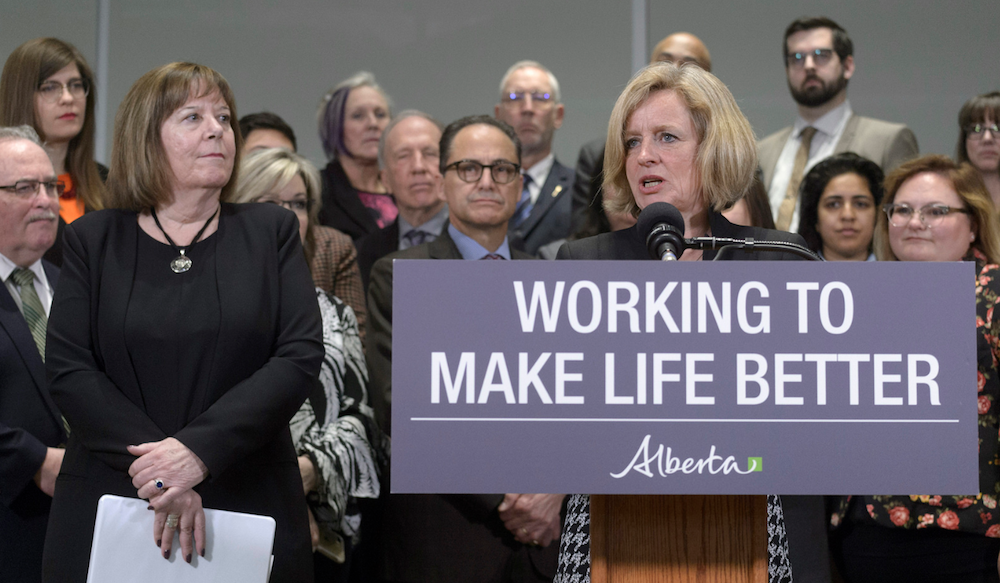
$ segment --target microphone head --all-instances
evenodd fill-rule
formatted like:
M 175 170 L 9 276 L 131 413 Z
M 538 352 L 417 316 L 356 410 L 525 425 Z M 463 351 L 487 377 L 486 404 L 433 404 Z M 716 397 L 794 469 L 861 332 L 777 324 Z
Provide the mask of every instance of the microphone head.
M 637 231 L 646 238 L 656 226 L 662 224 L 670 225 L 675 228 L 682 234 L 684 233 L 684 220 L 679 210 L 671 204 L 664 202 L 654 202 L 641 211 L 637 221 Z

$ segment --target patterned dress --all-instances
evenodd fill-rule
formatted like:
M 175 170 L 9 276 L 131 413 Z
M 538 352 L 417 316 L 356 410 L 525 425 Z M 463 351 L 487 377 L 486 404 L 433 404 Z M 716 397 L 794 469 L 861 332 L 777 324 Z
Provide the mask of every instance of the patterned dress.
M 1000 301 L 1000 266 L 986 263 L 986 257 L 974 248 L 966 260 L 974 260 L 976 264 L 976 317 L 978 380 L 979 477 L 980 491 L 963 495 L 886 495 L 838 498 L 830 516 L 830 524 L 833 529 L 842 524 L 852 499 L 859 498 L 855 503 L 863 503 L 868 516 L 874 524 L 890 528 L 921 529 L 933 528 L 962 531 L 1000 539 L 1000 512 L 997 508 L 997 502 L 1000 497 L 1000 412 L 997 401 L 1000 396 L 1000 376 L 997 368 L 1000 337 L 1000 319 L 994 319 L 994 308 Z
M 317 471 L 319 484 L 306 498 L 322 531 L 356 542 L 361 519 L 354 498 L 379 498 L 380 486 L 377 469 L 388 454 L 385 439 L 375 423 L 367 392 L 368 375 L 353 310 L 335 297 L 317 287 L 316 292 L 322 317 L 325 354 L 319 377 L 324 390 L 325 404 L 313 403 L 319 397 L 309 397 L 289 423 L 298 456 L 309 456 Z M 317 418 L 316 409 L 324 410 L 323 419 Z

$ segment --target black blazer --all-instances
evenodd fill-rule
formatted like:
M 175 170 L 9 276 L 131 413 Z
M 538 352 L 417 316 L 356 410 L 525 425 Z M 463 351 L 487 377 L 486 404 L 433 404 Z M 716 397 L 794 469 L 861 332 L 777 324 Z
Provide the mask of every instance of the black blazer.
M 567 238 L 571 233 L 572 196 L 571 192 L 574 184 L 574 170 L 563 165 L 555 160 L 537 199 L 528 216 L 517 228 L 512 228 L 509 233 L 510 247 L 526 252 L 531 255 L 537 255 L 539 247 L 554 241 Z
M 367 292 L 371 271 L 374 264 L 378 259 L 398 250 L 399 246 L 399 218 L 384 228 L 369 234 L 354 242 L 357 249 L 357 261 L 365 291 Z
M 518 543 L 504 526 L 496 510 L 504 495 L 422 495 L 393 494 L 383 497 L 384 508 L 382 512 L 380 574 L 382 580 L 415 583 L 454 583 L 500 581 L 552 581 L 558 556 L 558 541 L 543 549 Z M 390 254 L 374 263 L 368 295 L 369 308 L 367 357 L 371 380 L 371 396 L 377 419 L 385 430 L 390 430 L 392 331 L 392 272 L 394 259 L 463 259 L 446 228 L 434 241 Z M 511 249 L 511 259 L 533 259 L 530 255 Z M 505 569 L 514 569 L 518 575 L 505 574 Z
M 615 260 L 646 260 L 650 258 L 645 242 L 645 237 L 638 232 L 636 225 L 630 228 L 566 243 L 560 248 L 556 258 L 561 259 Z M 732 224 L 721 214 L 713 212 L 709 214 L 711 233 L 716 237 L 735 238 L 743 238 L 752 237 L 757 240 L 778 240 L 796 243 L 805 246 L 804 240 L 798 234 L 781 231 Z M 790 253 L 771 251 L 749 253 L 739 250 L 725 252 L 725 256 L 719 259 L 740 260 L 797 260 L 802 258 Z M 703 252 L 703 260 L 713 260 L 719 251 L 707 250 Z
M 576 232 L 587 222 L 588 208 L 596 203 L 600 205 L 600 196 L 603 180 L 603 164 L 605 149 L 605 139 L 601 138 L 584 144 L 580 150 L 575 171 L 575 178 L 572 190 L 572 232 Z
M 355 241 L 368 234 L 379 230 L 378 225 L 369 210 L 361 201 L 358 195 L 358 190 L 352 186 L 340 163 L 335 159 L 329 162 L 322 172 L 322 204 L 318 218 L 320 224 L 328 226 L 347 234 Z
M 206 400 L 203 411 L 174 436 L 200 457 L 211 476 L 196 487 L 206 507 L 269 515 L 277 520 L 272 581 L 313 581 L 305 499 L 287 424 L 314 386 L 323 356 L 320 314 L 293 213 L 270 205 L 223 205 L 216 235 L 217 279 L 221 317 L 210 374 L 215 391 Z M 98 498 L 106 492 L 135 498 L 136 492 L 126 471 L 133 460 L 125 446 L 167 438 L 146 413 L 130 352 L 157 349 L 153 346 L 125 346 L 124 324 L 134 279 L 139 228 L 134 212 L 109 210 L 86 214 L 66 228 L 63 270 L 49 322 L 46 363 L 52 395 L 73 428 L 54 496 L 45 550 L 44 577 L 47 582 L 84 581 Z
M 27 324 L 5 285 L 0 282 L 0 503 L 0 574 L 5 582 L 37 582 L 41 579 L 42 553 L 51 500 L 32 481 L 45 459 L 48 447 L 56 447 L 66 441 L 60 413 L 50 396 L 45 375 L 45 366 L 34 342 Z M 55 288 L 60 271 L 48 262 L 42 262 L 50 285 Z

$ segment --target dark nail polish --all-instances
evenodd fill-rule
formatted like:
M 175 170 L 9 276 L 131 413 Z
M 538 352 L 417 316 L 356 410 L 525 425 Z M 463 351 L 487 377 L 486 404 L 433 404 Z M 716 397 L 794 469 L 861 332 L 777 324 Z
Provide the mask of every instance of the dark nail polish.
M 166 550 L 162 552 L 165 559 L 169 559 L 169 550 Z
M 200 554 L 201 557 L 205 557 L 205 549 L 202 549 L 199 554 Z
M 185 558 L 186 562 L 190 564 L 192 560 L 192 555 L 190 552 Z
M 150 504 L 147 508 L 147 510 L 155 510 L 153 506 L 151 505 Z
M 156 542 L 156 546 L 158 547 L 162 546 L 161 543 L 161 539 L 157 539 Z

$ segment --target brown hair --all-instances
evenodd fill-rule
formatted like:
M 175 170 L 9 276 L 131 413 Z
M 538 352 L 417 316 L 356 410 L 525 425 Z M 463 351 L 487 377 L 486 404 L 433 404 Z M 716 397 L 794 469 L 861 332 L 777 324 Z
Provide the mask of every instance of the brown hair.
M 699 145 L 696 161 L 702 191 L 710 207 L 717 211 L 725 210 L 742 197 L 751 186 L 757 164 L 756 142 L 751 126 L 738 107 L 731 93 L 715 76 L 698 66 L 677 66 L 667 61 L 646 66 L 635 75 L 617 100 L 609 122 L 604 163 L 604 205 L 608 213 L 639 214 L 626 174 L 625 134 L 630 116 L 653 94 L 660 91 L 674 91 L 682 98 L 690 111 L 698 136 Z
M 980 250 L 987 258 L 988 263 L 997 263 L 1000 259 L 1000 225 L 993 202 L 978 171 L 967 162 L 957 163 L 947 156 L 939 155 L 927 155 L 904 163 L 886 177 L 885 186 L 884 205 L 892 204 L 900 187 L 908 180 L 922 173 L 934 173 L 948 179 L 958 195 L 969 208 L 971 212 L 972 227 L 976 236 L 970 247 Z M 890 246 L 888 234 L 888 218 L 885 212 L 880 212 L 878 216 L 874 237 L 874 250 L 879 261 L 898 261 Z
M 969 162 L 967 148 L 968 126 L 985 121 L 988 117 L 992 119 L 993 123 L 1000 123 L 1000 91 L 994 91 L 974 97 L 965 103 L 959 112 L 958 121 L 960 132 L 956 152 L 956 159 L 960 162 Z
M 133 210 L 139 212 L 169 202 L 172 198 L 173 175 L 162 144 L 161 127 L 168 117 L 187 102 L 195 91 L 201 96 L 218 91 L 230 109 L 230 124 L 235 136 L 236 151 L 232 173 L 220 196 L 221 202 L 229 202 L 234 196 L 243 142 L 238 123 L 234 94 L 223 76 L 207 66 L 190 63 L 176 62 L 153 69 L 137 80 L 123 100 L 116 115 L 110 171 L 107 184 L 107 207 Z
M 38 38 L 20 45 L 9 56 L 0 75 L 0 126 L 31 125 L 39 134 L 42 141 L 46 140 L 37 116 L 34 98 L 41 83 L 68 65 L 75 64 L 82 78 L 90 88 L 86 100 L 83 124 L 81 130 L 69 143 L 64 164 L 75 185 L 77 195 L 88 209 L 98 210 L 103 207 L 104 189 L 94 157 L 94 136 L 95 130 L 94 107 L 96 99 L 96 91 L 92 72 L 82 55 L 73 45 L 54 38 Z

